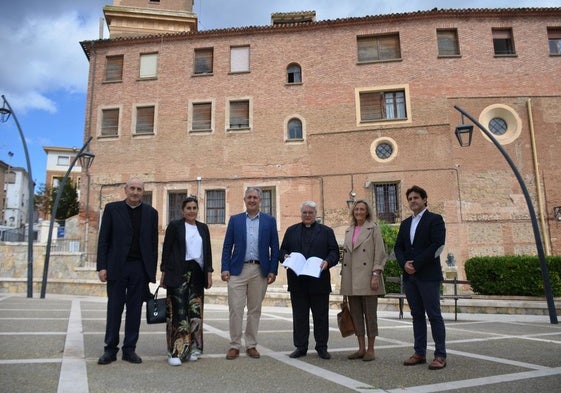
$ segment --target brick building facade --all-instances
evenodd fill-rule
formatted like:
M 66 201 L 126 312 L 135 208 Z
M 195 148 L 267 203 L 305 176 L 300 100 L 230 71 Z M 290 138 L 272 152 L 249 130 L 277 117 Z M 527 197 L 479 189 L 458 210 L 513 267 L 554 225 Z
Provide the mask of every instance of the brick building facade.
M 272 25 L 204 31 L 195 30 L 160 34 L 120 35 L 81 43 L 90 63 L 85 137 L 94 136 L 89 148 L 97 157 L 90 171 L 91 179 L 89 222 L 93 240 L 101 211 L 107 202 L 124 197 L 122 186 L 131 175 L 145 179 L 146 198 L 159 212 L 162 237 L 169 220 L 178 217 L 182 197 L 190 193 L 200 197 L 200 219 L 210 225 L 217 271 L 228 217 L 244 209 L 242 198 L 246 186 L 263 186 L 266 198 L 264 209 L 277 217 L 280 238 L 288 226 L 299 221 L 299 206 L 304 199 L 317 201 L 321 220 L 335 229 L 340 241 L 350 218 L 346 202 L 351 197 L 370 200 L 379 218 L 397 224 L 410 214 L 403 192 L 414 183 L 427 189 L 430 209 L 444 215 L 448 230 L 445 254 L 452 253 L 461 268 L 465 260 L 475 255 L 536 254 L 536 249 L 527 206 L 514 174 L 496 147 L 475 127 L 471 148 L 460 148 L 453 130 L 463 120 L 454 105 L 460 106 L 492 130 L 523 176 L 536 208 L 547 253 L 561 254 L 561 222 L 553 219 L 553 207 L 561 205 L 561 162 L 558 151 L 561 135 L 561 8 L 440 10 L 317 21 L 313 12 L 272 14 Z M 161 3 L 163 7 L 174 8 L 193 17 L 190 1 Z M 121 1 L 120 16 L 127 16 L 126 6 L 142 7 L 146 0 Z

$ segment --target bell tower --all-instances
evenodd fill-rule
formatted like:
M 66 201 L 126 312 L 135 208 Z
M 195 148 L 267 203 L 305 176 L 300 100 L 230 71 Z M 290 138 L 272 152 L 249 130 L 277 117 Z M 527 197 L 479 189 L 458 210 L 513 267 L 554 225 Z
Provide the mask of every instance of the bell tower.
M 112 5 L 105 6 L 103 10 L 109 31 L 110 38 L 151 35 L 157 34 L 187 32 L 197 30 L 197 16 L 193 11 L 194 0 L 114 0 Z

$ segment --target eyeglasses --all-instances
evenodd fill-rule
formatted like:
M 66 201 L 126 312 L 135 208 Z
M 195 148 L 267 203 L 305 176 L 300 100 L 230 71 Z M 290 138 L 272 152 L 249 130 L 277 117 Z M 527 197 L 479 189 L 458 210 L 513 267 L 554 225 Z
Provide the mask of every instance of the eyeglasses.
M 301 214 L 304 215 L 314 215 L 317 213 L 314 211 L 302 211 Z

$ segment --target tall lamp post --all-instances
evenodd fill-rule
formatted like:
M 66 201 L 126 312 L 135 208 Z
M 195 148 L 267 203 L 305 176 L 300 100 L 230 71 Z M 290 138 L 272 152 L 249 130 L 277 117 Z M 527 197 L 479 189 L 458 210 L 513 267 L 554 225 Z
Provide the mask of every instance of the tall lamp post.
M 57 192 L 54 204 L 51 213 L 47 244 L 45 258 L 40 298 L 45 299 L 48 270 L 50 257 L 52 238 L 52 234 L 56 215 L 62 192 L 72 169 L 79 158 L 82 167 L 88 170 L 93 163 L 95 156 L 94 154 L 86 151 L 87 146 L 93 137 L 91 135 L 76 156 L 75 156 L 62 180 L 57 188 Z
M 9 118 L 11 114 L 17 126 L 24 149 L 26 159 L 28 175 L 28 222 L 28 241 L 27 264 L 27 298 L 33 298 L 33 233 L 34 199 L 34 184 L 31 167 L 30 159 L 26 142 L 20 125 L 15 113 L 12 109 L 4 95 L 2 95 L 3 102 L 3 106 L 0 110 L 0 122 L 6 122 Z
M 506 151 L 502 146 L 495 138 L 493 134 L 468 113 L 458 106 L 453 107 L 462 114 L 462 124 L 457 126 L 455 132 L 457 139 L 462 147 L 470 146 L 473 132 L 473 125 L 469 124 L 463 124 L 463 115 L 471 121 L 492 141 L 502 154 L 510 166 L 516 177 L 523 192 L 528 208 L 530 216 L 535 239 L 536 246 L 542 274 L 542 278 L 548 307 L 551 324 L 557 324 L 558 321 L 549 278 L 549 273 L 541 237 L 535 212 L 528 190 L 522 177 L 514 163 Z

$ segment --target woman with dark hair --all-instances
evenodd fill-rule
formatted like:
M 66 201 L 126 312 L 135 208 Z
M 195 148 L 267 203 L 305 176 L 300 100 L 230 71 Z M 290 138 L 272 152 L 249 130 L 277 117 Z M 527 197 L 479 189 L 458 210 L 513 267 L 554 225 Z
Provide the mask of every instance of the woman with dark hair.
M 166 230 L 162 253 L 160 286 L 167 289 L 167 323 L 166 330 L 168 353 L 168 363 L 173 366 L 178 366 L 187 360 L 196 361 L 203 350 L 203 320 L 204 288 L 209 289 L 212 285 L 212 259 L 209 230 L 207 225 L 196 220 L 198 212 L 198 202 L 196 197 L 190 195 L 182 203 L 183 218 L 170 222 Z
M 350 311 L 354 325 L 359 347 L 357 351 L 347 357 L 351 359 L 361 359 L 365 361 L 375 360 L 374 345 L 375 338 L 378 334 L 377 314 L 378 296 L 385 294 L 385 288 L 382 275 L 386 260 L 386 252 L 380 229 L 372 220 L 370 205 L 364 200 L 358 200 L 353 204 L 351 225 L 346 231 L 345 236 L 343 261 L 341 269 L 341 294 L 348 297 Z M 368 335 L 368 344 L 366 348 L 365 335 Z

